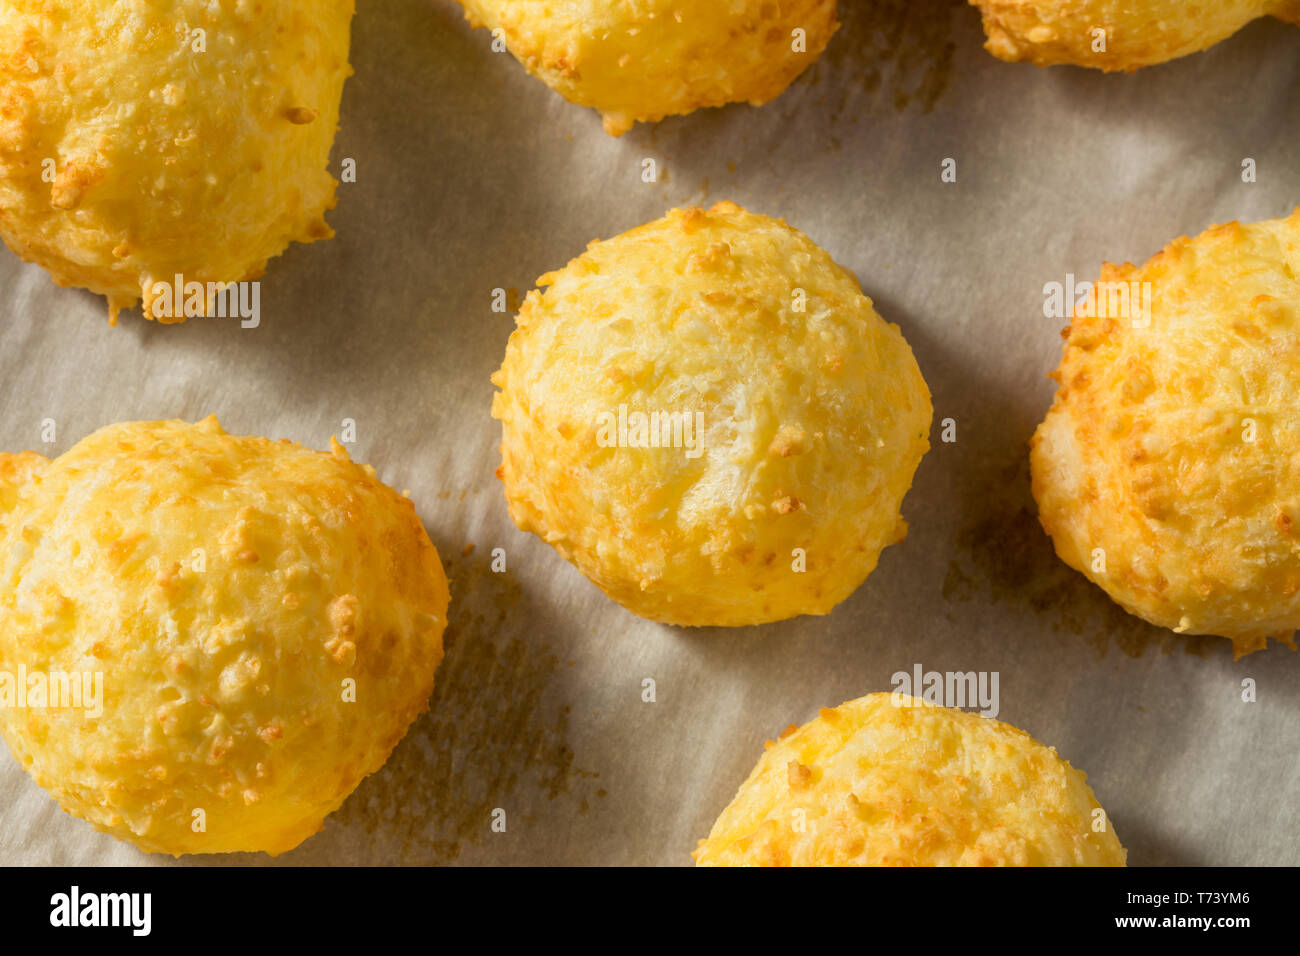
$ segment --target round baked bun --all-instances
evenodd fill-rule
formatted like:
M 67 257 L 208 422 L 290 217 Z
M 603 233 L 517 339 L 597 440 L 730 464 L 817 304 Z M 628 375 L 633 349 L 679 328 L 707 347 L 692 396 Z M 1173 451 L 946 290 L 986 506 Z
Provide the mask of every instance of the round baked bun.
M 1195 239 L 1179 238 L 1143 265 L 1103 265 L 1100 284 L 1076 310 L 1066 336 L 1055 401 L 1031 443 L 1033 490 L 1043 525 L 1063 561 L 1088 576 L 1126 609 L 1154 624 L 1183 633 L 1220 635 L 1232 639 L 1236 656 L 1264 648 L 1270 636 L 1292 646 L 1300 615 L 1300 213 L 1247 226 L 1235 222 L 1211 228 Z
M 230 436 L 210 417 L 196 425 L 176 421 L 123 423 L 98 430 L 52 462 L 33 454 L 0 457 L 0 673 L 38 675 L 50 684 L 69 674 L 83 695 L 0 707 L 0 729 L 14 756 L 66 811 L 144 849 L 174 854 L 243 851 L 283 853 L 313 834 L 367 774 L 377 771 L 427 702 L 439 660 L 449 598 L 444 569 L 410 501 L 377 480 L 371 468 L 352 463 L 337 442 L 328 454 L 281 441 Z M 101 683 L 99 714 L 92 705 L 95 682 Z
M 472 25 L 488 27 L 529 71 L 571 102 L 599 110 L 606 133 L 619 136 L 638 122 L 654 122 L 671 115 L 743 100 L 757 106 L 774 99 L 819 56 L 837 28 L 836 0 L 737 0 L 685 3 L 675 0 L 568 0 L 562 4 L 537 0 L 460 0 Z
M 1300 23 L 1300 4 L 1295 0 L 1220 0 L 1206 4 L 1190 4 L 1185 0 L 1140 0 L 1136 3 L 1113 0 L 969 0 L 981 10 L 989 52 L 1004 61 L 1028 61 L 1040 66 L 1071 64 L 1104 70 L 1129 72 L 1208 49 L 1258 18 L 1271 14 L 1289 22 Z M 1105 30 L 1104 45 L 1099 31 Z
M 268 261 L 293 241 L 308 242 L 333 235 L 322 215 L 335 204 L 335 182 L 327 167 L 346 75 L 353 0 L 262 0 L 256 4 L 204 0 L 86 0 L 0 5 L 0 184 L 0 235 L 16 254 L 47 269 L 59 285 L 84 287 L 107 297 L 111 317 L 144 298 L 146 317 L 181 322 L 185 311 L 174 305 L 155 315 L 155 283 L 219 283 L 258 279 Z
M 700 865 L 743 866 L 1124 866 L 1126 854 L 1081 772 L 1024 732 L 996 720 L 931 705 L 902 694 L 877 693 L 825 710 L 802 728 L 790 727 L 768 749 L 693 855 Z
M 866 580 L 883 548 L 906 535 L 899 508 L 928 442 L 931 408 L 927 387 L 900 330 L 879 317 L 854 278 L 804 235 L 786 224 L 723 202 L 707 211 L 685 208 L 605 242 L 595 242 L 562 270 L 542 276 L 524 302 L 495 382 L 493 415 L 503 423 L 501 476 L 512 518 L 520 528 L 541 536 L 615 600 L 642 617 L 680 625 L 747 625 L 828 612 Z

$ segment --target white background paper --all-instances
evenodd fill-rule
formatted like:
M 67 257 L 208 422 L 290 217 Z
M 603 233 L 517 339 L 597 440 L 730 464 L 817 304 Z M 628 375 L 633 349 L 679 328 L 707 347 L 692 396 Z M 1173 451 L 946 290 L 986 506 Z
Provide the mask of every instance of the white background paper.
M 1285 216 L 1300 199 L 1300 30 L 1266 19 L 1206 53 L 1128 76 L 1003 64 L 984 52 L 978 12 L 958 2 L 841 0 L 842 27 L 821 61 L 772 105 L 704 111 L 609 139 L 594 112 L 567 104 L 466 24 L 453 0 L 361 0 L 334 159 L 356 158 L 359 182 L 341 186 L 334 241 L 296 247 L 272 263 L 262 285 L 262 327 L 209 319 L 166 328 L 127 314 L 110 330 L 101 298 L 55 287 L 43 271 L 0 252 L 0 448 L 58 454 L 99 426 L 121 420 L 218 415 L 228 430 L 326 445 L 346 417 L 358 423 L 353 455 L 412 496 L 448 568 L 453 593 L 449 645 L 428 714 L 318 834 L 278 863 L 683 864 L 758 758 L 764 740 L 838 702 L 886 689 L 895 670 L 998 670 L 1001 714 L 1085 770 L 1135 864 L 1300 864 L 1300 656 L 1278 647 L 1233 663 L 1227 640 L 1177 637 L 1133 619 L 1055 557 L 1028 494 L 1027 440 L 1049 404 L 1063 321 L 1042 317 L 1044 282 L 1095 279 L 1102 259 L 1143 261 L 1172 239 L 1219 222 Z M 678 207 L 727 199 L 791 222 L 854 271 L 884 317 L 902 326 L 934 394 L 935 419 L 956 418 L 958 442 L 934 444 L 903 507 L 912 532 L 833 615 L 738 630 L 684 630 L 642 621 L 614 605 L 546 546 L 512 527 L 494 471 L 499 462 L 490 383 L 514 321 L 489 309 L 494 287 L 524 291 L 585 247 Z M 6 755 L 0 763 L 0 863 L 167 864 L 66 815 Z M 509 573 L 489 572 L 491 548 L 507 549 Z M 1258 681 L 1258 703 L 1240 702 L 1242 678 Z M 643 158 L 658 161 L 660 182 L 641 182 Z M 270 863 L 263 854 L 185 861 Z M 957 160 L 958 183 L 940 182 L 940 163 Z M 1258 183 L 1240 181 L 1244 157 L 1258 162 Z M 507 811 L 507 833 L 491 833 L 491 811 Z M 658 702 L 642 703 L 641 681 L 657 681 Z M 57 442 L 40 443 L 44 418 L 57 422 Z

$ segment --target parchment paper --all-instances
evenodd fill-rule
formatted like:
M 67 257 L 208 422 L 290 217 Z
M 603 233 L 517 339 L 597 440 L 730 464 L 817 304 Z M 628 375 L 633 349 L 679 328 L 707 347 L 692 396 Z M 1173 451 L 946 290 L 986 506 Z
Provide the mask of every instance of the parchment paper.
M 609 139 L 594 112 L 566 104 L 465 23 L 453 0 L 362 0 L 333 164 L 354 157 L 359 181 L 341 186 L 334 241 L 295 247 L 273 263 L 262 285 L 262 327 L 208 319 L 166 328 L 128 314 L 110 330 L 102 298 L 55 287 L 43 271 L 0 252 L 0 448 L 58 454 L 97 427 L 120 420 L 219 415 L 227 429 L 325 446 L 346 417 L 358 423 L 352 454 L 412 496 L 448 567 L 453 597 L 447 653 L 430 706 L 383 770 L 367 780 L 318 835 L 276 862 L 303 864 L 683 864 L 760 755 L 763 741 L 826 706 L 888 687 L 897 670 L 997 670 L 1002 719 L 1031 733 L 1087 772 L 1134 864 L 1300 864 L 1300 656 L 1280 647 L 1233 662 L 1227 640 L 1177 637 L 1133 619 L 1055 557 L 1028 494 L 1027 441 L 1050 401 L 1063 321 L 1042 316 L 1044 282 L 1095 279 L 1102 259 L 1143 261 L 1173 238 L 1219 222 L 1286 215 L 1300 199 L 1300 30 L 1264 19 L 1206 53 L 1128 76 L 1003 64 L 983 51 L 978 12 L 958 2 L 841 0 L 843 26 L 822 60 L 772 105 L 706 111 Z M 492 385 L 514 318 L 491 310 L 493 288 L 523 293 L 598 237 L 609 237 L 681 205 L 728 199 L 790 221 L 856 273 L 882 315 L 902 326 L 934 394 L 936 431 L 904 507 L 911 536 L 887 551 L 867 584 L 830 616 L 738 630 L 683 630 L 642 621 L 613 604 L 541 542 L 513 528 L 497 479 L 499 425 L 489 417 Z M 70 818 L 6 754 L 0 762 L 0 864 L 168 864 Z M 261 855 L 187 858 L 184 862 L 272 862 Z M 957 442 L 939 442 L 938 421 L 956 419 Z M 488 569 L 494 547 L 506 549 L 508 573 Z M 659 182 L 641 182 L 645 157 L 658 161 Z M 1243 158 L 1257 161 L 1258 183 L 1241 182 Z M 940 182 L 943 159 L 956 159 L 958 182 Z M 1241 702 L 1244 677 L 1257 681 L 1258 702 Z M 58 440 L 42 445 L 41 422 L 55 419 Z M 492 809 L 506 810 L 506 833 L 491 832 Z M 644 678 L 656 680 L 657 702 L 642 702 Z

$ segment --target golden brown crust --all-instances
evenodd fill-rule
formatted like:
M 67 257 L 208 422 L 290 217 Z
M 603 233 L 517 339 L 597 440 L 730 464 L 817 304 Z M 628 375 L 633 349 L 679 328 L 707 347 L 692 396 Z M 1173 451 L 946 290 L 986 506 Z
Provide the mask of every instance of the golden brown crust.
M 48 460 L 34 452 L 28 451 L 23 453 L 12 454 L 0 452 L 0 527 L 2 527 L 6 516 L 18 503 L 20 490 L 49 465 Z
M 770 743 L 758 764 L 693 855 L 700 865 L 815 866 L 906 866 L 929 865 L 990 866 L 1124 866 L 1126 854 L 1082 774 L 1047 747 L 1010 725 L 964 712 L 936 707 L 905 695 L 877 693 L 820 712 L 818 718 Z
M 1071 64 L 1111 71 L 1132 71 L 1210 48 L 1257 18 L 1271 14 L 1293 23 L 1300 20 L 1295 0 L 1222 0 L 1192 6 L 1181 0 L 969 0 L 981 10 L 989 53 L 1005 61 L 1028 61 L 1040 66 Z
M 927 445 L 931 411 L 928 389 L 901 333 L 880 318 L 851 275 L 796 229 L 726 202 L 709 209 L 683 209 L 610 240 L 592 243 L 585 254 L 537 281 L 550 289 L 528 293 L 499 372 L 492 412 L 503 424 L 501 475 L 514 522 L 552 544 L 610 596 L 643 617 L 685 625 L 741 625 L 828 612 L 867 578 L 883 548 L 906 533 L 898 508 Z M 602 444 L 601 420 L 620 411 L 686 415 L 701 428 L 696 458 L 683 448 Z
M 1185 633 L 1222 635 L 1233 640 L 1236 655 L 1264 648 L 1270 636 L 1289 644 L 1300 621 L 1300 452 L 1300 226 L 1300 208 L 1291 217 L 1245 225 L 1235 222 L 1211 228 L 1195 239 L 1177 239 L 1142 266 L 1104 264 L 1105 301 L 1096 289 L 1075 313 L 1055 377 L 1061 387 L 1031 446 L 1033 489 L 1041 519 L 1061 558 L 1106 590 L 1121 606 L 1153 623 Z M 1150 316 L 1114 314 L 1109 290 L 1141 290 L 1149 282 Z
M 175 275 L 202 283 L 253 280 L 291 241 L 308 242 L 333 235 L 322 216 L 335 203 L 335 182 L 327 167 L 348 60 L 348 38 L 354 0 L 270 0 L 257 4 L 107 0 L 62 4 L 9 1 L 0 4 L 0 234 L 18 256 L 44 266 L 59 285 L 81 286 L 108 297 L 111 315 L 145 298 L 147 316 L 154 282 L 172 282 Z
M 449 594 L 440 561 L 411 504 L 336 447 L 327 454 L 284 442 L 230 436 L 211 418 L 199 423 L 136 422 L 102 428 L 18 484 L 0 530 L 0 671 L 12 674 L 102 673 L 103 711 L 97 718 L 84 709 L 0 706 L 0 729 L 16 759 L 71 813 L 146 850 L 173 853 L 248 851 L 284 852 L 314 833 L 365 776 L 377 770 L 427 702 L 441 651 Z
M 686 3 L 679 0 L 578 0 L 560 5 L 540 0 L 461 0 L 471 24 L 501 31 L 510 52 L 534 74 L 570 101 L 601 111 L 606 132 L 617 137 L 639 122 L 655 122 L 667 116 L 734 102 L 763 104 L 779 95 L 804 70 L 816 60 L 838 27 L 835 0 L 743 0 L 739 3 Z M 794 50 L 794 30 L 804 30 L 804 49 Z

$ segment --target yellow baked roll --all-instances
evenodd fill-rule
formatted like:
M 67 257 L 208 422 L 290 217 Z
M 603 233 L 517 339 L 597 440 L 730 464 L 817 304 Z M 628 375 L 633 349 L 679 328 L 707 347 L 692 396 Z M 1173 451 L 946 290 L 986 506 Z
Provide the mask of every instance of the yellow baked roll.
M 143 298 L 147 317 L 181 322 L 183 310 L 154 316 L 155 283 L 221 283 L 257 279 L 291 241 L 309 242 L 333 235 L 322 215 L 335 204 L 335 182 L 327 167 L 346 76 L 353 0 L 264 0 L 260 3 L 134 0 L 0 0 L 0 235 L 18 256 L 45 267 L 59 285 L 84 287 L 108 298 L 111 319 Z
M 1131 71 L 1208 49 L 1259 17 L 1272 15 L 1291 23 L 1300 23 L 1300 0 L 1217 0 L 1205 3 L 1189 3 L 1184 0 L 969 0 L 981 10 L 989 53 L 1005 61 L 1028 61 L 1040 66 L 1071 64 L 1111 71 Z
M 621 136 L 637 122 L 654 122 L 670 115 L 742 101 L 758 106 L 778 96 L 819 56 L 838 26 L 835 0 L 729 0 L 725 3 L 649 0 L 460 0 L 472 25 L 488 27 L 529 71 L 571 102 L 599 110 L 606 133 Z
M 1194 239 L 1177 239 L 1142 266 L 1104 264 L 1099 282 L 1075 311 L 1055 378 L 1059 384 L 1054 403 L 1034 436 L 1031 451 L 1033 490 L 1043 524 L 1061 558 L 1100 586 L 1124 608 L 1154 624 L 1184 633 L 1221 635 L 1233 640 L 1236 656 L 1264 648 L 1270 635 L 1290 645 L 1300 621 L 1300 255 L 1299 208 L 1290 218 L 1213 227 Z
M 902 694 L 877 693 L 825 710 L 801 728 L 789 727 L 768 749 L 693 855 L 699 865 L 742 866 L 1125 866 L 1126 853 L 1082 773 L 1028 734 L 999 721 L 931 705 Z
M 928 444 L 931 398 L 911 351 L 897 327 L 882 320 L 853 277 L 803 234 L 783 223 L 723 201 L 708 211 L 686 208 L 589 248 L 564 268 L 541 277 L 521 308 L 499 372 L 492 412 L 503 424 L 501 479 L 515 524 L 550 543 L 611 597 L 640 616 L 681 625 L 746 625 L 829 611 L 857 588 L 875 567 L 881 550 L 906 535 L 899 507 Z
M 243 851 L 283 853 L 312 835 L 366 775 L 377 771 L 427 702 L 439 660 L 449 598 L 444 569 L 410 501 L 377 480 L 373 469 L 352 463 L 337 442 L 327 454 L 282 441 L 229 436 L 212 417 L 200 422 L 134 422 L 103 427 L 51 462 L 35 454 L 0 455 L 0 729 L 14 756 L 66 811 L 143 849 L 174 854 Z

